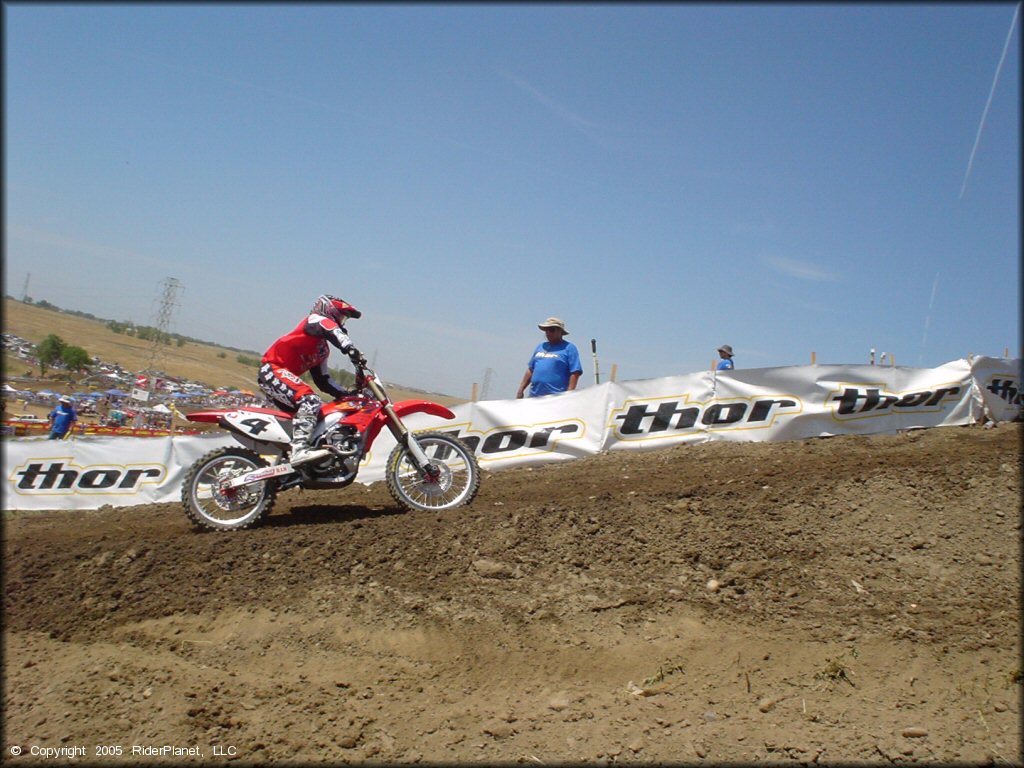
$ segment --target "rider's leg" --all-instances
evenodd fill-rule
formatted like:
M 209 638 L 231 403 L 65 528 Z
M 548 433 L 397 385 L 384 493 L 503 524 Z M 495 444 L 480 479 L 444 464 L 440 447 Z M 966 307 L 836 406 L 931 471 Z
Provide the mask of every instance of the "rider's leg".
M 297 403 L 298 407 L 292 421 L 293 430 L 292 435 L 290 464 L 300 463 L 313 457 L 310 451 L 310 440 L 316 424 L 322 402 L 317 395 L 311 393 L 300 398 Z
M 305 382 L 289 371 L 265 364 L 261 367 L 257 380 L 260 387 L 272 403 L 294 413 L 292 425 L 293 429 L 290 454 L 292 464 L 319 457 L 320 452 L 310 451 L 310 438 L 315 427 L 322 401 Z

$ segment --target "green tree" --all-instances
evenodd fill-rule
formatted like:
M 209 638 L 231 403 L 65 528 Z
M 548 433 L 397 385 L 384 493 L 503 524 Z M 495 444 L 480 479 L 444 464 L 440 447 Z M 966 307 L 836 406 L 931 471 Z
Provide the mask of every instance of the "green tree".
M 62 358 L 69 370 L 76 371 L 85 370 L 91 361 L 90 355 L 82 348 L 78 346 L 66 346 L 63 351 Z
M 50 334 L 37 346 L 36 351 L 39 362 L 41 374 L 45 376 L 47 367 L 51 366 L 62 359 L 63 353 L 66 346 L 65 342 L 58 336 L 54 334 Z

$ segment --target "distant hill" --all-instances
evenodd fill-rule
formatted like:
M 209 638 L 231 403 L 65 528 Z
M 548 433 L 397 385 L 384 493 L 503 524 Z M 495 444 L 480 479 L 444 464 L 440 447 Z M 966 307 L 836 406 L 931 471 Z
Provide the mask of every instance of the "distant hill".
M 51 334 L 56 334 L 68 344 L 82 347 L 92 356 L 100 358 L 103 362 L 117 364 L 129 371 L 137 372 L 149 369 L 154 347 L 154 342 L 110 330 L 104 319 L 94 318 L 60 309 L 30 304 L 8 297 L 4 298 L 3 331 L 37 344 Z M 263 352 L 241 350 L 195 340 L 186 340 L 179 346 L 177 340 L 172 339 L 169 344 L 161 344 L 152 367 L 171 376 L 189 379 L 213 388 L 222 387 L 255 390 L 256 364 Z M 464 399 L 394 386 L 388 389 L 395 400 L 428 398 L 447 405 L 462 403 Z M 4 376 L 17 376 L 26 366 L 25 361 L 4 354 Z

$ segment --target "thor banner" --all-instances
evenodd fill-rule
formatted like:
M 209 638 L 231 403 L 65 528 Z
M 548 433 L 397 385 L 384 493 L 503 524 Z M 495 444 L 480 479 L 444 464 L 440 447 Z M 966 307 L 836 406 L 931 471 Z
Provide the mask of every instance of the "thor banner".
M 473 450 L 483 470 L 569 460 L 612 450 L 644 450 L 705 441 L 780 441 L 839 435 L 893 433 L 903 430 L 1020 419 L 1020 361 L 983 357 L 954 361 L 933 369 L 822 365 L 708 372 L 621 383 L 612 382 L 543 398 L 468 403 L 453 407 L 454 420 L 417 413 L 405 419 L 410 429 L 443 431 L 459 437 Z M 209 451 L 235 442 L 225 434 L 152 438 L 87 437 L 55 442 L 40 438 L 8 439 L 2 443 L 6 476 L 5 509 L 97 508 L 106 504 L 127 505 L 179 501 L 182 478 L 189 465 Z M 383 479 L 387 458 L 396 441 L 385 429 L 361 465 L 358 480 L 366 485 Z
M 3 441 L 3 464 L 6 474 L 4 509 L 22 510 L 71 508 L 76 509 L 93 509 L 106 505 L 123 506 L 178 501 L 184 473 L 191 464 L 208 451 L 235 443 L 227 434 L 205 436 L 136 438 L 96 436 L 63 440 L 49 440 L 45 438 L 24 438 Z

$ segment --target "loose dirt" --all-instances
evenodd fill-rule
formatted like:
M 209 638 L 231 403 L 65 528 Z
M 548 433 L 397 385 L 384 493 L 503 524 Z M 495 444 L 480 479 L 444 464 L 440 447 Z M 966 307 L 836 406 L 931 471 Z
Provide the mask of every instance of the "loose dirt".
M 84 746 L 86 762 L 649 763 L 816 762 L 1020 764 L 1021 760 L 1020 564 L 1021 424 L 951 427 L 872 437 L 843 437 L 784 443 L 714 443 L 635 454 L 615 453 L 546 466 L 488 473 L 473 506 L 437 514 L 402 514 L 380 486 L 283 494 L 261 528 L 230 534 L 195 532 L 177 504 L 6 515 L 4 549 L 4 759 L 20 748 L 20 763 L 46 762 L 31 749 Z M 197 749 L 204 757 L 132 752 L 166 746 Z M 119 746 L 122 758 L 96 756 Z

